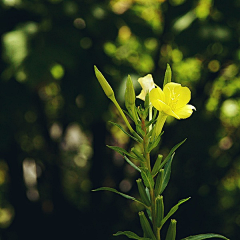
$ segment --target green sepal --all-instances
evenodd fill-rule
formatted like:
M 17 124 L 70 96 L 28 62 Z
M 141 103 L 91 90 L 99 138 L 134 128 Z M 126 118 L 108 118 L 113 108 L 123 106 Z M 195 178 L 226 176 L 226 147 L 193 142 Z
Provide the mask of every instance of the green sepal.
M 181 204 L 189 200 L 190 198 L 191 197 L 184 199 L 183 199 L 178 202 L 174 207 L 172 207 L 168 213 L 161 222 L 160 227 L 161 228 L 168 219 L 176 212 Z
M 122 126 L 116 123 L 109 121 L 110 123 L 116 126 L 121 130 L 128 136 L 132 138 L 134 140 L 140 143 L 142 142 L 142 138 L 135 132 L 134 133 L 133 132 L 134 136 L 130 134 L 126 131 L 124 130 Z
M 166 236 L 165 240 L 175 240 L 176 238 L 176 225 L 177 221 L 175 219 L 171 219 L 171 222 L 170 222 L 168 230 Z
M 142 162 L 145 162 L 146 161 L 142 154 L 143 153 L 141 153 L 133 147 L 131 150 L 131 152 L 133 152 L 134 153 L 136 157 L 135 158 Z
M 142 182 L 142 178 L 141 180 L 140 178 L 136 180 L 138 188 L 138 189 L 141 199 L 145 204 L 146 205 L 149 207 L 151 206 L 151 203 L 149 197 L 147 195 L 146 190 Z
M 149 96 L 149 92 L 148 92 L 145 97 L 144 106 L 144 110 L 142 116 L 144 120 L 146 119 L 149 114 L 150 101 Z
M 163 156 L 164 155 L 159 154 L 153 167 L 152 172 L 153 177 L 159 172 Z
M 172 74 L 171 68 L 169 64 L 167 64 L 167 67 L 165 73 L 163 87 L 168 83 L 170 83 L 171 82 Z
M 125 155 L 124 158 L 128 164 L 138 171 L 141 172 L 141 171 L 131 160 L 130 162 L 130 158 L 129 160 Z
M 183 141 L 175 145 L 171 150 L 167 156 L 162 163 L 160 167 L 160 168 L 164 168 L 163 167 L 169 160 L 172 156 L 172 155 L 177 149 L 178 148 L 188 139 L 184 139 Z
M 126 194 L 120 192 L 115 189 L 108 187 L 102 187 L 98 188 L 93 190 L 91 190 L 95 192 L 96 191 L 100 191 L 104 190 L 116 193 L 127 199 L 132 200 L 143 205 L 147 208 L 147 206 L 142 201 L 135 198 Z
M 156 212 L 157 218 L 156 223 L 158 228 L 159 228 L 164 217 L 164 207 L 163 196 L 158 195 L 156 198 Z
M 183 239 L 180 240 L 200 240 L 212 238 L 219 238 L 227 240 L 229 240 L 229 239 L 219 234 L 207 233 L 209 234 L 201 234 L 187 237 Z
M 142 240 L 152 240 L 149 238 L 139 237 L 138 235 L 130 231 L 119 231 L 115 234 L 113 234 L 113 236 L 117 236 L 124 235 L 131 239 Z
M 139 212 L 140 221 L 142 229 L 143 229 L 144 235 L 145 236 L 148 238 L 153 239 L 151 240 L 156 240 L 156 238 L 151 227 L 149 222 L 144 213 L 145 212 L 140 211 L 142 212 Z
M 147 188 L 152 189 L 154 188 L 154 181 L 152 176 L 148 169 L 145 167 L 140 167 L 141 172 L 141 176 L 143 180 L 144 184 Z
M 134 159 L 139 160 L 138 157 L 134 156 L 136 155 L 131 154 L 124 149 L 117 146 L 112 146 L 106 145 L 107 147 L 119 153 L 120 155 L 125 156 L 126 155 Z
M 164 169 L 161 169 L 158 174 L 155 182 L 155 187 L 154 192 L 156 197 L 161 194 L 162 187 L 164 176 Z

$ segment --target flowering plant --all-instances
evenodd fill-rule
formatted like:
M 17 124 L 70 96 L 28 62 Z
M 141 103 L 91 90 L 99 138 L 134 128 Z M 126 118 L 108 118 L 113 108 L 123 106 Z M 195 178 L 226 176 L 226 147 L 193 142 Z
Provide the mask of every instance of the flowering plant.
M 161 230 L 165 223 L 170 220 L 169 226 L 164 240 L 176 240 L 176 220 L 171 218 L 174 213 L 178 210 L 179 206 L 191 198 L 182 199 L 165 214 L 164 209 L 163 192 L 167 186 L 170 179 L 171 170 L 171 166 L 175 152 L 186 140 L 176 144 L 164 159 L 160 153 L 152 167 L 150 159 L 152 150 L 158 146 L 163 133 L 162 129 L 168 116 L 171 116 L 177 119 L 184 119 L 190 117 L 195 109 L 192 105 L 188 104 L 191 98 L 191 93 L 189 89 L 171 81 L 171 67 L 167 65 L 163 86 L 163 90 L 154 83 L 151 73 L 138 80 L 142 87 L 142 91 L 137 97 L 144 101 L 144 106 L 140 106 L 136 107 L 135 103 L 136 97 L 132 81 L 130 75 L 127 79 L 125 97 L 125 104 L 128 116 L 131 118 L 135 125 L 135 131 L 132 127 L 127 117 L 115 98 L 114 92 L 100 71 L 95 67 L 95 74 L 106 95 L 115 105 L 123 119 L 129 131 L 125 131 L 123 127 L 116 123 L 112 123 L 116 126 L 140 145 L 140 149 L 132 148 L 130 152 L 117 146 L 107 146 L 122 155 L 126 162 L 139 172 L 140 177 L 136 180 L 139 193 L 139 199 L 120 192 L 115 189 L 107 187 L 101 187 L 92 191 L 107 190 L 116 193 L 128 199 L 135 201 L 143 206 L 145 210 L 139 212 L 140 221 L 143 232 L 143 236 L 139 236 L 131 231 L 118 231 L 114 236 L 124 235 L 131 239 L 150 240 L 159 240 L 163 238 Z M 211 234 L 201 234 L 184 238 L 183 240 L 199 240 L 211 238 L 215 238 L 228 239 L 222 235 L 209 233 Z M 132 159 L 136 160 L 138 164 L 132 161 Z

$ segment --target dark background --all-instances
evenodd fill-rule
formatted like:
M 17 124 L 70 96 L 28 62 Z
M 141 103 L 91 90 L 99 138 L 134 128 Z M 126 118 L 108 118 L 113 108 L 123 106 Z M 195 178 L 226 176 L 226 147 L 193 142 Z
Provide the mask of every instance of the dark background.
M 191 104 L 198 109 L 189 119 L 179 121 L 169 118 L 164 128 L 165 133 L 160 146 L 154 153 L 166 155 L 173 146 L 187 137 L 187 142 L 177 151 L 172 168 L 172 175 L 169 185 L 164 194 L 166 212 L 181 199 L 191 196 L 191 200 L 181 206 L 174 216 L 177 220 L 177 239 L 195 234 L 211 232 L 222 234 L 232 239 L 239 239 L 240 230 L 240 107 L 240 50 L 239 46 L 240 32 L 240 1 L 184 0 L 108 0 L 104 1 L 90 0 L 2 0 L 0 4 L 1 59 L 0 66 L 1 79 L 0 86 L 0 240 L 39 239 L 115 239 L 112 234 L 120 230 L 131 230 L 142 235 L 138 217 L 139 206 L 115 194 L 106 192 L 91 192 L 92 189 L 102 186 L 109 186 L 131 195 L 137 196 L 135 180 L 139 177 L 137 172 L 127 165 L 120 156 L 106 148 L 105 144 L 116 145 L 129 149 L 133 143 L 107 121 L 122 122 L 111 102 L 105 96 L 94 75 L 93 64 L 97 65 L 112 86 L 121 105 L 124 106 L 123 99 L 126 78 L 129 73 L 134 81 L 137 94 L 141 91 L 137 79 L 151 72 L 156 83 L 161 87 L 167 62 L 171 65 L 173 72 L 173 80 L 189 87 L 192 92 Z

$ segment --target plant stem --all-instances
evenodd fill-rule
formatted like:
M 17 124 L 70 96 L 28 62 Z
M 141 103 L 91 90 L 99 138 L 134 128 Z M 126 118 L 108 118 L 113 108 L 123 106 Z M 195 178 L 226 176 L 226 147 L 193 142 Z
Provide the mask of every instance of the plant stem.
M 157 223 L 156 218 L 157 218 L 156 207 L 156 202 L 154 190 L 153 188 L 152 188 L 148 190 L 150 190 L 151 208 L 152 221 L 153 229 L 154 234 L 157 240 L 160 240 L 160 232 L 157 227 Z M 151 154 L 147 152 L 148 139 L 147 135 L 147 131 L 145 125 L 145 121 L 142 121 L 142 128 L 145 133 L 145 135 L 143 139 L 143 142 L 144 156 L 146 160 L 146 165 L 150 173 L 151 173 L 152 169 L 151 171 L 150 155 Z

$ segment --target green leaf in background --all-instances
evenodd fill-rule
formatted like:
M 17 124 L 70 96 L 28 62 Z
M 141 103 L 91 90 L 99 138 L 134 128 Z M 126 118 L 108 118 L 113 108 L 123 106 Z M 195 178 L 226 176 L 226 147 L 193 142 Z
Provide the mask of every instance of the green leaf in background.
M 113 235 L 116 236 L 124 235 L 131 239 L 144 240 L 152 240 L 149 238 L 139 237 L 138 235 L 130 231 L 119 231 L 115 234 Z
M 140 167 L 141 173 L 142 178 L 146 187 L 150 189 L 153 189 L 154 187 L 154 181 L 152 176 L 148 169 L 144 167 Z
M 190 198 L 191 197 L 184 199 L 181 200 L 173 207 L 171 209 L 161 222 L 161 224 L 160 229 L 168 219 L 176 212 L 181 204 L 189 200 Z
M 91 191 L 100 191 L 104 190 L 116 193 L 127 199 L 132 200 L 139 203 L 143 205 L 147 208 L 147 207 L 142 201 L 138 200 L 135 198 L 126 194 L 120 192 L 115 189 L 108 187 L 102 187 L 98 188 Z
M 200 240 L 212 238 L 219 238 L 227 240 L 229 240 L 229 239 L 219 234 L 207 233 L 209 234 L 201 234 L 187 237 L 183 239 L 180 240 Z

